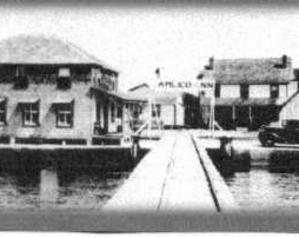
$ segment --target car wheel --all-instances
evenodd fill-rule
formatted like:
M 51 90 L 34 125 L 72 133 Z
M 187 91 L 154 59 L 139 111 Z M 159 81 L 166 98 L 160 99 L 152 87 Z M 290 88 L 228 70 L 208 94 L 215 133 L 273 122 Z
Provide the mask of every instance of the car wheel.
M 266 139 L 265 143 L 264 141 L 264 146 L 266 147 L 270 147 L 274 146 L 275 143 L 274 142 L 272 139 Z

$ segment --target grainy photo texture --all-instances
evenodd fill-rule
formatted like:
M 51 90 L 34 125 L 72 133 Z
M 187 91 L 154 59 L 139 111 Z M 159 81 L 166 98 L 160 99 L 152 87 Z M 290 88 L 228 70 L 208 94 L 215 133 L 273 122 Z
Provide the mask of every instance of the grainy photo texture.
M 17 1 L 10 4 L 0 4 L 0 230 L 123 232 L 158 231 L 247 231 L 298 232 L 299 204 L 299 29 L 299 6 L 292 4 L 284 5 L 264 3 L 246 4 L 210 4 L 151 2 L 122 4 L 118 3 L 107 4 L 94 2 L 38 4 Z

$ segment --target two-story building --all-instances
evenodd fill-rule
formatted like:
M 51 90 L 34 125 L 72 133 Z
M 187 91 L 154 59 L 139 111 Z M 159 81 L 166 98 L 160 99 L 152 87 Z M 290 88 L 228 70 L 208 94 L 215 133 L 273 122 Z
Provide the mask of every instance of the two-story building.
M 293 78 L 293 71 L 290 57 L 284 56 L 277 58 L 253 59 L 217 59 L 211 58 L 208 65 L 205 68 L 198 76 L 198 80 L 208 77 L 213 79 L 215 83 L 215 120 L 223 129 L 234 129 L 238 127 L 245 127 L 253 130 L 257 129 L 263 124 L 267 124 L 273 121 L 278 121 L 279 117 L 279 113 L 283 104 L 293 93 L 294 85 L 289 83 Z M 208 98 L 201 97 L 201 105 L 203 121 L 208 122 L 210 104 L 211 100 Z
M 284 102 L 282 109 L 280 112 L 279 121 L 282 125 L 284 123 L 282 122 L 288 120 L 295 121 L 299 121 L 299 69 L 294 69 L 294 79 L 292 82 L 292 87 L 293 91 L 288 100 Z
M 18 36 L 0 42 L 0 133 L 2 142 L 21 143 L 62 143 L 91 144 L 95 136 L 108 133 L 122 132 L 126 129 L 125 119 L 130 112 L 131 104 L 138 108 L 140 102 L 125 94 L 118 92 L 118 71 L 90 55 L 71 43 L 62 41 L 58 39 L 39 36 Z

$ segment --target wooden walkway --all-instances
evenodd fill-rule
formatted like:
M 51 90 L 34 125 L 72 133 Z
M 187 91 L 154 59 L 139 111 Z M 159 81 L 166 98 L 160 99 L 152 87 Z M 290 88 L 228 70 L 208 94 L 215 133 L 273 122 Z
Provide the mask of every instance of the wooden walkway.
M 113 211 L 120 212 L 124 211 L 131 212 L 185 212 L 214 213 L 225 210 L 221 206 L 227 207 L 232 209 L 238 208 L 223 180 L 214 167 L 211 161 L 207 161 L 207 154 L 204 154 L 205 150 L 199 149 L 197 143 L 193 136 L 186 131 L 175 132 L 171 131 L 164 134 L 162 138 L 157 144 L 142 160 L 125 183 L 120 189 L 106 204 L 103 208 L 103 211 Z M 221 195 L 225 198 L 220 199 Z M 203 152 L 203 156 L 199 155 Z

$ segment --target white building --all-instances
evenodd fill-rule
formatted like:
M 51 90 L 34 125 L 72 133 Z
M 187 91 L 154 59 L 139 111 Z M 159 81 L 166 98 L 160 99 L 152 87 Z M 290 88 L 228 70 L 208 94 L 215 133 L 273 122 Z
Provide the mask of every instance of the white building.
M 293 77 L 293 71 L 290 57 L 284 56 L 277 58 L 253 59 L 226 59 L 216 60 L 211 58 L 208 66 L 199 74 L 198 79 L 201 80 L 208 76 L 214 78 L 215 82 L 215 119 L 224 129 L 233 129 L 237 127 L 246 127 L 252 129 L 258 129 L 261 125 L 270 123 L 270 122 L 279 120 L 280 111 L 286 100 L 293 94 L 296 89 L 292 81 Z M 209 107 L 210 101 L 202 97 L 201 102 L 201 106 L 203 114 L 203 122 L 208 116 L 208 110 L 204 109 Z

